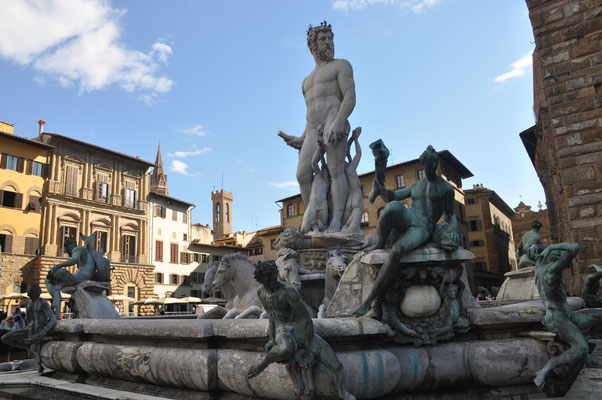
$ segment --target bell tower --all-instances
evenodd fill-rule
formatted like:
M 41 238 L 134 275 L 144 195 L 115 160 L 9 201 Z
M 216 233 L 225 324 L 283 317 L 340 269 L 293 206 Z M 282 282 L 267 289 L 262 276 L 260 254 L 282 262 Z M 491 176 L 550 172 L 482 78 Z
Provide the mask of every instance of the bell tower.
M 155 164 L 156 164 L 155 168 L 154 168 L 150 178 L 150 186 L 152 192 L 164 195 L 168 195 L 167 180 L 167 176 L 164 171 L 162 157 L 161 153 L 160 144 L 159 142 L 158 149 Z
M 211 195 L 213 211 L 213 229 L 215 233 L 215 239 L 220 239 L 226 236 L 227 234 L 232 233 L 232 212 L 233 194 L 222 189 L 222 190 L 212 192 Z

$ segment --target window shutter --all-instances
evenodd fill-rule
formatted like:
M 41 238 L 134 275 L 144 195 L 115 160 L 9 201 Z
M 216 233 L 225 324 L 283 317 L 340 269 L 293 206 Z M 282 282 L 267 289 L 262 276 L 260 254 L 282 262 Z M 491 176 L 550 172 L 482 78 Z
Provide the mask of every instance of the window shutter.
M 17 163 L 17 172 L 24 172 L 24 168 L 25 160 L 24 158 L 19 157 Z
M 26 237 L 25 240 L 25 249 L 24 254 L 29 255 L 27 254 L 32 254 L 31 249 L 31 244 L 30 237 Z
M 7 155 L 6 153 L 2 153 L 0 161 L 0 168 L 1 168 L 5 169 L 7 165 Z
M 98 201 L 99 200 L 101 199 L 101 182 L 99 181 L 98 180 L 95 184 L 95 190 L 94 199 Z
M 11 235 L 6 235 L 5 238 L 5 249 L 1 250 L 4 252 L 8 253 L 12 253 L 12 246 L 13 236 Z
M 106 202 L 109 203 L 111 202 L 111 185 L 107 183 L 107 197 Z
M 162 218 L 166 218 L 166 208 L 164 207 L 162 207 L 161 212 L 161 216 Z
M 33 160 L 26 160 L 27 165 L 26 166 L 26 173 L 27 175 L 31 175 L 32 174 L 33 164 Z
M 16 193 L 15 200 L 15 207 L 13 208 L 20 209 L 22 208 L 23 198 L 23 194 L 21 193 Z
M 5 191 L 1 190 L 0 191 L 0 206 L 2 206 L 3 202 L 3 192 Z
M 46 178 L 48 177 L 49 165 L 47 164 L 43 164 L 42 167 L 42 178 Z
M 180 252 L 180 264 L 185 264 L 185 254 L 184 252 Z

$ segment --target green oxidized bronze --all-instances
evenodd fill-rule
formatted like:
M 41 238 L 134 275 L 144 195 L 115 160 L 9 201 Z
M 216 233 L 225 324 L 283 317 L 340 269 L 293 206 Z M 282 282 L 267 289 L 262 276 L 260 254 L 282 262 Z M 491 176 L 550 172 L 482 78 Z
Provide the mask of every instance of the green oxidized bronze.
M 438 162 L 438 154 L 431 145 L 420 155 L 420 160 L 424 167 L 425 177 L 396 192 L 386 188 L 383 183 L 384 179 L 381 175 L 386 167 L 386 158 L 388 151 L 381 140 L 370 145 L 375 156 L 376 179 L 374 180 L 371 201 L 379 195 L 388 203 L 377 220 L 377 231 L 378 241 L 376 245 L 366 250 L 383 249 L 388 242 L 393 242 L 386 261 L 379 270 L 374 286 L 363 303 L 354 313 L 355 317 L 363 316 L 369 311 L 373 301 L 383 294 L 387 286 L 397 278 L 401 256 L 426 243 L 433 236 L 440 247 L 447 251 L 452 251 L 458 248 L 459 238 L 454 207 L 454 189 L 452 185 L 436 174 Z M 400 200 L 412 199 L 411 207 L 407 208 Z M 437 222 L 444 213 L 447 219 L 437 226 Z
M 264 347 L 266 353 L 263 360 L 249 369 L 248 378 L 251 379 L 257 376 L 271 363 L 281 363 L 285 364 L 294 386 L 295 394 L 299 396 L 314 396 L 315 392 L 313 380 L 313 367 L 318 361 L 324 365 L 334 380 L 339 398 L 350 400 L 356 398 L 345 390 L 343 379 L 343 367 L 332 348 L 319 336 L 314 333 L 313 323 L 305 307 L 300 295 L 293 286 L 277 280 L 278 272 L 275 262 L 269 261 L 258 264 L 254 274 L 256 280 L 263 285 L 258 290 L 258 295 L 269 319 L 269 326 L 268 330 L 269 340 Z
M 587 268 L 595 273 L 589 275 L 584 278 L 584 285 L 582 291 L 582 297 L 585 301 L 586 307 L 591 308 L 602 308 L 602 298 L 598 294 L 600 287 L 600 279 L 602 279 L 602 266 L 592 265 Z
M 568 391 L 577 375 L 585 363 L 591 364 L 592 360 L 589 354 L 589 347 L 587 341 L 582 332 L 599 327 L 602 323 L 602 311 L 596 310 L 584 310 L 573 313 L 567 302 L 566 282 L 563 277 L 563 270 L 570 267 L 572 262 L 580 248 L 577 243 L 560 243 L 546 247 L 537 257 L 535 267 L 535 282 L 541 299 L 546 309 L 546 313 L 542 321 L 544 326 L 557 334 L 559 338 L 569 346 L 562 354 L 551 358 L 548 362 L 537 374 L 534 381 L 539 388 L 543 390 L 551 397 L 562 397 Z

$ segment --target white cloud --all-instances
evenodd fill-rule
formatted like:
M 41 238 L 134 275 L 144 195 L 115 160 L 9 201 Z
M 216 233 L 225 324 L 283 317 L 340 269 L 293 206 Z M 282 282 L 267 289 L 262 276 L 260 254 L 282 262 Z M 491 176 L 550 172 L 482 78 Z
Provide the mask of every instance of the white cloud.
M 247 170 L 249 172 L 253 173 L 257 172 L 256 168 L 252 167 L 248 167 Z
M 415 13 L 424 13 L 426 9 L 434 6 L 442 0 L 331 0 L 332 8 L 346 12 L 350 10 L 362 10 L 370 6 L 377 5 L 388 5 L 395 4 L 408 9 Z
M 424 13 L 426 9 L 432 7 L 436 5 L 441 1 L 439 0 L 420 0 L 418 1 L 411 1 L 407 3 L 407 6 L 410 7 L 411 11 L 415 13 Z
M 173 160 L 170 167 L 170 171 L 188 176 L 192 176 L 191 175 L 188 171 L 188 167 L 190 167 L 185 162 L 178 160 Z
M 190 135 L 199 136 L 204 136 L 208 135 L 208 131 L 206 131 L 201 125 L 197 125 L 191 128 L 179 130 L 177 132 Z
M 524 75 L 528 71 L 526 69 L 532 65 L 532 55 L 533 51 L 528 53 L 528 54 L 511 64 L 512 68 L 510 71 L 500 75 L 493 79 L 496 82 L 504 82 L 509 79 L 512 78 Z
M 177 151 L 173 153 L 169 153 L 167 157 L 173 157 L 184 158 L 197 155 L 205 154 L 212 151 L 212 149 L 208 147 L 203 147 L 202 149 L 198 149 L 187 151 Z
M 278 183 L 268 182 L 267 184 L 270 186 L 278 188 L 297 188 L 298 186 L 298 182 L 294 181 L 285 181 L 287 182 Z
M 0 13 L 3 17 L 3 22 L 0 26 L 0 57 L 24 65 L 32 66 L 42 77 L 33 78 L 42 83 L 47 78 L 53 78 L 66 87 L 77 85 L 81 93 L 116 85 L 129 92 L 140 91 L 149 93 L 138 98 L 148 103 L 158 93 L 168 92 L 175 82 L 164 76 L 158 76 L 159 61 L 165 63 L 172 52 L 171 47 L 161 42 L 154 43 L 150 52 L 144 52 L 131 49 L 121 42 L 122 27 L 121 18 L 126 11 L 112 8 L 108 2 L 101 0 L 13 0 L 0 2 Z

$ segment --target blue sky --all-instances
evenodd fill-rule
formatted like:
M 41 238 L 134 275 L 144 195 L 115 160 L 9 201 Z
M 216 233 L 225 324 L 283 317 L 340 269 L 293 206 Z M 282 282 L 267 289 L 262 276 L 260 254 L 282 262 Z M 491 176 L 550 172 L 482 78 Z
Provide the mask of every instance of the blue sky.
M 211 223 L 210 190 L 223 188 L 234 193 L 233 229 L 250 231 L 280 223 L 276 200 L 299 192 L 295 182 L 297 154 L 275 135 L 279 129 L 291 134 L 302 134 L 305 121 L 305 108 L 300 82 L 315 66 L 306 44 L 306 28 L 325 19 L 334 26 L 335 57 L 349 59 L 354 69 L 357 103 L 350 119 L 351 127 L 362 126 L 361 145 L 366 151 L 358 169 L 362 173 L 373 169 L 373 160 L 366 145 L 381 137 L 392 151 L 391 164 L 418 157 L 427 145 L 449 150 L 476 175 L 463 183 L 466 189 L 478 182 L 496 191 L 512 208 L 521 200 L 533 206 L 545 199 L 543 190 L 517 134 L 534 124 L 531 53 L 535 45 L 525 2 L 521 0 L 422 0 L 188 1 L 168 2 L 151 0 L 132 2 L 85 0 L 13 0 L 0 3 L 3 24 L 0 28 L 0 120 L 14 124 L 17 135 L 32 137 L 37 134 L 37 119 L 47 120 L 45 129 L 153 161 L 160 139 L 171 195 L 196 204 L 192 221 Z

